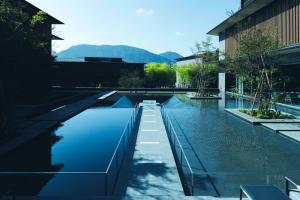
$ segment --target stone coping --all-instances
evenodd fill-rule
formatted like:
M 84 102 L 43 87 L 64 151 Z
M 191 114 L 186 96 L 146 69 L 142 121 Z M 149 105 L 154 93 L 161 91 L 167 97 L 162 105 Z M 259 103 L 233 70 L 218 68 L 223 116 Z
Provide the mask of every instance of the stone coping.
M 242 112 L 241 112 L 237 109 L 225 109 L 226 111 L 227 112 L 236 116 L 250 123 L 258 125 L 258 124 L 265 123 L 300 123 L 300 119 L 259 119 L 255 117 L 250 116 Z
M 262 123 L 261 125 L 272 130 L 276 132 L 283 131 L 300 131 L 300 123 Z
M 285 137 L 290 138 L 288 139 L 292 139 L 292 140 L 297 142 L 300 143 L 300 131 L 279 131 L 278 133 L 284 136 Z
M 187 93 L 186 96 L 190 99 L 194 99 L 194 100 L 198 99 L 202 100 L 200 99 L 222 99 L 222 97 L 215 95 L 205 97 L 201 97 L 193 96 L 193 94 L 189 93 Z
M 276 103 L 276 105 L 283 107 L 284 107 L 295 110 L 300 111 L 300 107 L 295 106 L 281 103 Z
M 98 100 L 103 100 L 117 93 L 119 91 L 114 90 L 114 91 L 108 93 L 98 98 Z

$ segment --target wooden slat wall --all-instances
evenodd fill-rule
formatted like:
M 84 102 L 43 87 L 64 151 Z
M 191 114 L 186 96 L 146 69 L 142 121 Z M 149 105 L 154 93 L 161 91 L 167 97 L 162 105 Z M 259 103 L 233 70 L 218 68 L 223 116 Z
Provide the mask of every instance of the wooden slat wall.
M 266 30 L 277 33 L 279 42 L 283 44 L 291 44 L 300 43 L 300 0 L 277 0 L 266 7 L 257 12 L 251 16 L 245 19 L 241 22 L 242 26 L 241 25 L 230 28 L 227 32 L 227 36 L 225 46 L 226 53 L 231 54 L 236 50 L 237 43 L 233 36 L 234 32 L 238 27 L 242 27 L 242 31 L 251 28 Z

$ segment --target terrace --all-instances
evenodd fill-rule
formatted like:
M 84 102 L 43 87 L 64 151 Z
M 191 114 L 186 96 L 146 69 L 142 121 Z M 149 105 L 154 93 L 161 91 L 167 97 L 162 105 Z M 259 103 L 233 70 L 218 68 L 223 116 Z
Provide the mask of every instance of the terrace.
M 280 64 L 276 63 L 274 58 L 281 53 L 269 57 L 273 43 L 272 38 L 259 32 L 250 32 L 246 41 L 239 40 L 249 45 L 240 45 L 251 49 L 244 48 L 236 58 L 224 62 L 220 61 L 220 52 L 214 48 L 210 38 L 196 45 L 196 53 L 189 57 L 178 59 L 177 65 L 161 63 L 128 62 L 119 57 L 85 57 L 84 61 L 60 62 L 50 62 L 49 45 L 39 45 L 43 38 L 34 25 L 43 22 L 43 15 L 58 24 L 62 23 L 25 1 L 20 0 L 15 4 L 8 1 L 0 7 L 1 11 L 13 18 L 0 24 L 7 25 L 13 21 L 17 24 L 25 19 L 32 19 L 29 27 L 22 28 L 18 40 L 12 40 L 13 46 L 3 60 L 6 68 L 15 67 L 18 79 L 13 76 L 15 71 L 1 70 L 0 91 L 1 130 L 0 139 L 0 199 L 37 200 L 68 199 L 174 199 L 225 200 L 250 199 L 295 200 L 300 199 L 300 102 L 297 80 L 293 80 L 290 85 L 277 83 L 275 79 L 281 80 L 288 79 L 293 76 L 284 77 L 282 73 L 273 74 L 273 67 L 279 68 Z M 273 0 L 242 1 L 242 9 L 214 29 L 209 33 L 217 34 L 265 7 Z M 16 56 L 17 63 L 11 60 L 11 56 L 18 48 L 32 56 L 39 53 L 41 60 L 33 62 L 32 71 L 19 67 L 23 56 Z M 297 64 L 298 44 L 280 50 L 282 54 L 291 56 L 294 60 L 284 57 L 293 65 Z M 236 77 L 241 84 L 235 88 L 226 87 L 226 80 L 233 81 Z M 136 14 L 143 12 L 148 17 L 154 14 L 153 9 L 148 12 L 141 8 Z M 47 26 L 47 38 L 61 39 L 50 34 L 50 26 Z M 31 80 L 21 72 L 26 72 L 36 79 Z M 34 8 L 29 14 L 22 8 Z M 90 45 L 83 45 L 85 53 Z M 33 35 L 33 44 L 27 41 Z M 45 71 L 38 69 L 42 66 L 47 66 Z M 93 46 L 94 51 L 100 51 L 98 47 Z M 253 55 L 248 59 L 243 59 L 246 55 Z M 177 31 L 176 36 L 185 35 Z M 133 49 L 126 46 L 126 52 Z M 206 53 L 200 53 L 203 47 Z M 150 53 L 143 51 L 143 55 Z M 13 33 L 8 31 L 7 36 Z
M 196 199 L 238 199 L 240 185 L 248 184 L 257 185 L 274 185 L 284 191 L 285 187 L 284 177 L 288 176 L 299 182 L 300 178 L 299 163 L 297 158 L 300 151 L 299 140 L 300 128 L 291 132 L 286 125 L 275 131 L 263 128 L 269 124 L 253 125 L 231 114 L 227 113 L 226 108 L 250 107 L 250 103 L 244 98 L 226 95 L 221 99 L 193 100 L 187 97 L 186 92 L 146 91 L 142 92 L 116 91 L 104 91 L 98 90 L 95 95 L 50 112 L 41 116 L 35 125 L 28 129 L 28 134 L 19 137 L 18 147 L 9 145 L 1 147 L 1 195 L 4 199 L 14 197 L 21 200 L 23 196 L 42 199 L 46 197 L 52 199 L 74 196 L 88 199 L 92 197 L 105 198 L 103 197 L 138 199 L 143 198 L 147 199 L 160 198 L 184 199 L 192 195 Z M 300 117 L 299 111 L 282 107 L 285 112 L 289 111 Z M 38 151 L 41 144 L 45 147 L 45 151 Z M 58 124 L 62 124 L 54 129 L 48 126 Z M 291 192 L 291 196 L 297 199 L 296 193 Z M 28 180 L 33 184 L 27 185 Z M 35 160 L 47 157 L 48 159 Z

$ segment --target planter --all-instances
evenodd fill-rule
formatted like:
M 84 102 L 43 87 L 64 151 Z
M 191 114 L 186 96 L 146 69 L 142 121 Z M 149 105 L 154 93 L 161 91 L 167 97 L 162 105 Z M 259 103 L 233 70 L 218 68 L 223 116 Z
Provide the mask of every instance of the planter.
M 300 119 L 296 118 L 298 119 L 261 119 L 247 114 L 242 112 L 237 109 L 225 109 L 228 113 L 232 114 L 248 122 L 253 124 L 270 123 L 300 123 Z
M 205 99 L 221 99 L 223 98 L 217 95 L 202 96 L 197 96 L 193 93 L 187 93 L 186 96 L 191 99 L 197 100 L 198 98 L 198 100 Z

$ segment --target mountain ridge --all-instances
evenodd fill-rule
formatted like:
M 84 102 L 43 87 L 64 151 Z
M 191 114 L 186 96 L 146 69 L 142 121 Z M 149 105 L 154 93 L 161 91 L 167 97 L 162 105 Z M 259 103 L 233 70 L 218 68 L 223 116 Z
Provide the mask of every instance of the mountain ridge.
M 175 58 L 182 57 L 181 55 L 175 52 L 170 52 L 170 51 L 160 54 L 156 54 L 144 49 L 126 45 L 100 45 L 78 44 L 80 45 L 75 45 L 67 49 L 57 53 L 57 61 L 84 61 L 84 57 L 114 57 L 123 58 L 124 62 L 147 63 L 152 62 L 165 63 L 169 63 L 171 64 L 176 62 Z

